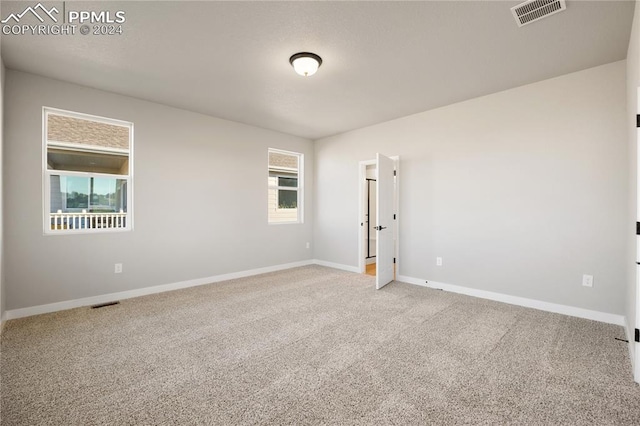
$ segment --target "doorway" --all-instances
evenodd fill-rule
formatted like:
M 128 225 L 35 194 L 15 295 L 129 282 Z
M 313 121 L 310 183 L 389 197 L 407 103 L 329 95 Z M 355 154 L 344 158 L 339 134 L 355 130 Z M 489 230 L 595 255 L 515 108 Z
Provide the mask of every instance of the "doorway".
M 398 235 L 398 225 L 399 221 L 398 206 L 399 180 L 399 157 L 386 157 L 378 153 L 375 160 L 368 160 L 359 162 L 359 217 L 360 227 L 358 248 L 359 268 L 360 273 L 376 276 L 376 288 L 381 288 L 394 279 L 399 270 Z M 381 183 L 380 170 L 384 176 Z
M 366 188 L 366 207 L 364 220 L 366 253 L 365 254 L 365 273 L 368 275 L 376 276 L 376 244 L 377 232 L 375 228 L 377 225 L 377 220 L 376 216 L 377 210 L 377 179 L 376 181 L 377 168 L 376 164 L 370 164 L 366 166 L 365 174 Z

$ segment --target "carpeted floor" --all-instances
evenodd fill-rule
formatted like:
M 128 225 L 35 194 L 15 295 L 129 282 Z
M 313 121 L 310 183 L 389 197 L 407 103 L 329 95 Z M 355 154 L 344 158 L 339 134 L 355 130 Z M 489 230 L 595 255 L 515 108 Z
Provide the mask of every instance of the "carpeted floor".
M 640 423 L 640 389 L 632 380 L 627 345 L 621 327 L 528 309 L 394 282 L 376 292 L 373 277 L 311 266 L 123 301 L 118 305 L 98 309 L 82 308 L 7 322 L 1 340 L 0 377 L 1 425 L 256 424 L 448 424 L 631 425 Z

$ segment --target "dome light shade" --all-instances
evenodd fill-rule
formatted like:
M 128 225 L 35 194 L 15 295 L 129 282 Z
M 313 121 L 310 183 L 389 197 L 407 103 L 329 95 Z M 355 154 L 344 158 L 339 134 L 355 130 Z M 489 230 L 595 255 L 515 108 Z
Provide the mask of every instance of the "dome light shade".
M 305 52 L 301 52 L 295 54 L 290 57 L 289 62 L 290 62 L 297 74 L 304 76 L 310 76 L 316 73 L 319 67 L 322 63 L 321 57 L 313 53 Z

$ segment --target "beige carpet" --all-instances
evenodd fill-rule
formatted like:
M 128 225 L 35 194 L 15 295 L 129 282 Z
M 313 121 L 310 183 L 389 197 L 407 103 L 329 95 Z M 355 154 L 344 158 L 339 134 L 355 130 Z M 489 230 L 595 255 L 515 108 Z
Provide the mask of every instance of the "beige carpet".
M 0 365 L 1 425 L 34 425 L 297 424 L 445 424 L 636 425 L 640 423 L 640 388 L 632 381 L 627 344 L 614 338 L 625 338 L 620 327 L 397 283 L 376 292 L 373 277 L 313 266 L 123 301 L 119 305 L 97 309 L 82 308 L 7 322 L 2 336 Z

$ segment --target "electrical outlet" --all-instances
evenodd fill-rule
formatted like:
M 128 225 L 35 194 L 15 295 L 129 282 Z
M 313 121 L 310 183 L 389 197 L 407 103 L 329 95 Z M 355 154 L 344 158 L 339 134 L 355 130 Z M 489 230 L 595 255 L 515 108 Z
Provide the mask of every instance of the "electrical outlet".
M 306 248 L 309 249 L 310 247 L 310 242 L 307 242 L 306 244 Z
M 585 275 L 587 274 L 583 275 L 582 284 L 583 286 L 588 287 L 593 287 L 593 283 L 594 279 L 592 275 Z
M 123 269 L 123 267 L 122 263 L 116 263 L 115 265 L 115 269 L 114 271 L 116 274 L 121 273 L 122 273 Z
M 442 257 L 437 257 L 436 260 L 436 264 L 437 266 L 441 266 L 443 265 L 443 261 Z

